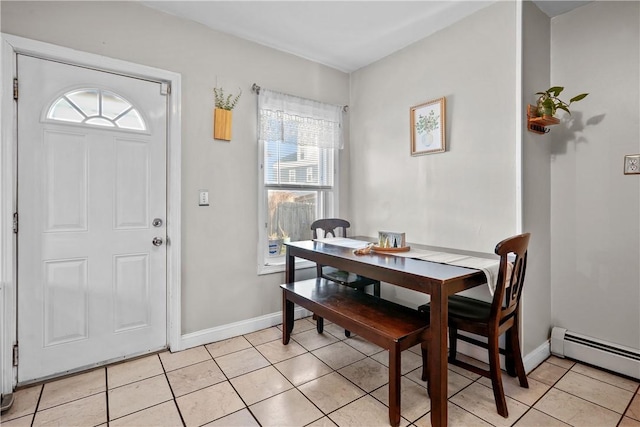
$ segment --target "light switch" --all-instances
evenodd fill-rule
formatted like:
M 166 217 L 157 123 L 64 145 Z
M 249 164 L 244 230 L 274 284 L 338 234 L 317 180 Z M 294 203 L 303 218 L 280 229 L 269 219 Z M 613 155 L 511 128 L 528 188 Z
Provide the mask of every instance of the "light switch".
M 208 190 L 199 190 L 199 206 L 209 206 L 209 199 Z

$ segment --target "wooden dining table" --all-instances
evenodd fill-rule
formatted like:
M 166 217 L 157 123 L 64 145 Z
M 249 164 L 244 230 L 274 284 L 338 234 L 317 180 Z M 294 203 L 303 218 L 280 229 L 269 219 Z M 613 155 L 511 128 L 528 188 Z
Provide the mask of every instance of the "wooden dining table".
M 431 407 L 431 426 L 447 426 L 447 398 L 448 364 L 447 360 L 448 342 L 448 296 L 487 283 L 486 275 L 480 270 L 405 257 L 395 256 L 391 253 L 372 252 L 364 255 L 355 255 L 353 249 L 319 241 L 286 242 L 286 266 L 285 279 L 287 283 L 295 283 L 295 257 L 300 258 L 388 283 L 397 286 L 430 295 L 431 304 L 430 319 L 431 339 L 428 346 L 429 350 Z

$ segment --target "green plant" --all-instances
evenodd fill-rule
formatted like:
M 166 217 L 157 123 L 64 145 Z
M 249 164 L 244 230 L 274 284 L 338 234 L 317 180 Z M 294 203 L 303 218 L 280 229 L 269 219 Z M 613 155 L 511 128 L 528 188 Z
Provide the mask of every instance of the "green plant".
M 214 88 L 215 108 L 227 110 L 233 110 L 239 99 L 242 92 L 241 88 L 239 92 L 234 98 L 232 93 L 225 96 L 223 88 Z
M 435 115 L 435 113 L 432 109 L 427 116 L 419 115 L 418 119 L 415 125 L 416 131 L 419 134 L 432 131 L 437 129 L 439 125 L 438 121 L 439 117 Z
M 540 95 L 537 102 L 537 112 L 538 116 L 554 116 L 558 108 L 570 114 L 569 106 L 574 102 L 580 101 L 586 97 L 588 93 L 579 94 L 570 99 L 568 103 L 565 102 L 558 98 L 560 94 L 564 89 L 564 87 L 554 86 L 543 92 L 538 92 L 535 94 Z

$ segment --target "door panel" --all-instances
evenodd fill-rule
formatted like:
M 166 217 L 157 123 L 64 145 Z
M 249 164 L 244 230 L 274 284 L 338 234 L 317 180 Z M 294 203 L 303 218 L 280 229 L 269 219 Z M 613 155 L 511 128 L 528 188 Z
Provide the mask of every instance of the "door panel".
M 48 347 L 88 338 L 88 284 L 87 269 L 88 259 L 80 259 L 45 261 L 44 266 L 44 275 L 43 279 L 44 291 L 44 346 Z
M 45 232 L 82 231 L 87 231 L 87 221 L 88 155 L 85 135 L 80 134 L 44 131 L 44 166 L 43 175 L 45 187 L 44 209 L 45 213 Z
M 139 141 L 119 139 L 116 143 L 116 173 L 115 202 L 116 206 L 115 229 L 148 228 L 150 223 L 148 209 L 150 195 L 149 188 L 149 150 L 147 144 Z
M 20 353 L 17 382 L 31 381 L 165 348 L 167 343 L 166 290 L 166 248 L 151 244 L 155 236 L 166 240 L 166 99 L 157 83 L 30 57 L 18 54 L 18 76 L 20 87 L 18 106 L 18 208 L 20 223 L 18 238 L 18 337 Z M 163 219 L 163 225 L 157 228 L 151 225 L 153 217 Z M 52 104 L 64 105 L 54 114 L 49 113 Z M 129 124 L 130 129 L 121 129 L 120 124 Z

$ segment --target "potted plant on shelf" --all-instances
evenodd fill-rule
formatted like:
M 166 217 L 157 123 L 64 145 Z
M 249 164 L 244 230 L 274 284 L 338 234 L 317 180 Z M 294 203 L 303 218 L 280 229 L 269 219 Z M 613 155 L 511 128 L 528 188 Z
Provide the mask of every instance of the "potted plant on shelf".
M 216 139 L 230 141 L 231 139 L 232 117 L 232 110 L 236 105 L 242 93 L 241 88 L 237 95 L 229 94 L 225 95 L 224 90 L 216 87 L 213 89 L 214 93 L 215 104 L 214 119 L 214 138 Z
M 564 87 L 554 86 L 543 92 L 538 92 L 535 94 L 540 95 L 537 102 L 536 108 L 536 112 L 539 117 L 554 117 L 558 108 L 570 114 L 569 106 L 574 102 L 580 101 L 586 97 L 589 93 L 582 93 L 571 98 L 568 103 L 565 102 L 558 98 L 560 94 L 564 89 Z

